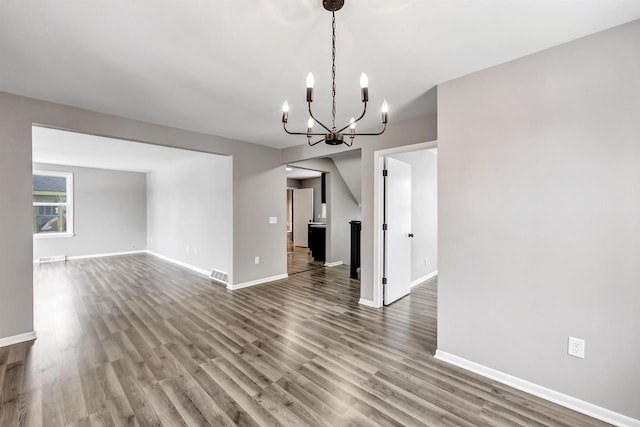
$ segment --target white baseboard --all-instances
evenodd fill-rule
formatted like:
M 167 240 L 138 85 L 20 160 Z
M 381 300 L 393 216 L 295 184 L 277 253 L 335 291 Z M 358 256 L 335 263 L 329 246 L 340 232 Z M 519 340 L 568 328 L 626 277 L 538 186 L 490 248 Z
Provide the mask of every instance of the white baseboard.
M 144 253 L 148 251 L 144 250 L 137 250 L 135 251 L 114 252 L 94 254 L 73 256 L 67 256 L 63 259 L 57 260 L 55 261 L 64 261 L 86 259 L 106 257 L 127 255 Z M 36 263 L 40 263 L 39 259 L 34 259 L 33 262 Z
M 157 257 L 161 259 L 180 266 L 188 269 L 205 276 L 210 279 L 210 272 L 206 270 L 200 268 L 181 261 L 176 260 L 172 258 L 159 254 L 149 250 L 143 252 L 145 252 L 149 254 Z
M 435 271 L 417 279 L 411 282 L 411 287 L 413 287 L 426 281 L 438 275 L 438 270 L 435 270 Z
M 325 262 L 324 266 L 327 267 L 333 267 L 338 266 L 343 264 L 343 261 L 336 261 L 338 262 L 334 262 L 328 263 L 330 262 Z
M 359 305 L 361 305 L 373 308 L 381 308 L 378 306 L 371 300 L 360 298 L 358 302 Z
M 133 251 L 115 252 L 108 253 L 92 254 L 88 255 L 72 256 L 67 256 L 67 260 L 74 260 L 87 259 L 105 257 L 119 256 L 145 253 L 145 250 L 137 250 Z
M 236 290 L 260 284 L 288 278 L 288 274 L 287 273 L 263 278 L 234 285 L 231 284 L 227 285 L 227 289 L 232 290 Z
M 36 331 L 32 331 L 25 333 L 16 335 L 3 338 L 0 338 L 0 348 L 24 342 L 35 340 L 37 339 Z
M 440 350 L 436 350 L 435 358 L 491 379 L 538 397 L 617 426 L 626 427 L 640 427 L 640 421 L 584 401 L 513 376 Z

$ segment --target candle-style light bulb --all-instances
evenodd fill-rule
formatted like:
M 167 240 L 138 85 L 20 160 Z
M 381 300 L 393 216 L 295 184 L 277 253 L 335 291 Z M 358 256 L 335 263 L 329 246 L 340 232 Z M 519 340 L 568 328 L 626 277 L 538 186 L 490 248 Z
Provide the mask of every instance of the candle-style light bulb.
M 306 82 L 307 88 L 306 95 L 306 99 L 308 103 L 313 101 L 313 96 L 314 78 L 312 73 L 311 72 L 307 75 Z
M 282 121 L 283 123 L 287 123 L 288 119 L 289 107 L 288 101 L 286 100 L 285 100 L 282 107 Z
M 355 132 L 356 125 L 356 122 L 354 117 L 353 116 L 350 120 L 350 126 L 349 124 L 350 132 L 353 133 Z
M 360 82 L 361 88 L 369 87 L 368 86 L 368 79 L 367 75 L 363 72 L 360 77 Z
M 314 127 L 314 122 L 313 118 L 310 117 L 308 120 L 307 125 L 308 123 L 308 129 L 307 133 L 311 133 L 312 131 L 313 125 Z
M 388 113 L 389 109 L 388 104 L 386 100 L 384 100 L 381 108 L 382 116 L 382 123 L 385 124 L 388 122 Z
M 367 75 L 363 72 L 360 77 L 361 93 L 361 98 L 362 102 L 368 102 L 369 98 L 368 91 L 368 79 Z

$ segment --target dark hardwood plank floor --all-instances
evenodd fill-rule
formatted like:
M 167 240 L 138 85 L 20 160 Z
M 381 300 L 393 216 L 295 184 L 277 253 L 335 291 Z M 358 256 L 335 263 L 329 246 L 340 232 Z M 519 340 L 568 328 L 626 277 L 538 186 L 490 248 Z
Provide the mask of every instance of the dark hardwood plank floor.
M 39 338 L 33 343 L 0 348 L 0 425 L 5 426 L 234 426 L 303 426 L 381 425 L 385 426 L 456 425 L 589 426 L 604 425 L 595 420 L 438 361 L 432 357 L 436 344 L 436 280 L 415 287 L 411 295 L 384 309 L 376 310 L 358 306 L 359 283 L 348 279 L 348 267 L 318 268 L 283 280 L 231 292 L 199 276 L 145 254 L 34 266 L 36 326 Z

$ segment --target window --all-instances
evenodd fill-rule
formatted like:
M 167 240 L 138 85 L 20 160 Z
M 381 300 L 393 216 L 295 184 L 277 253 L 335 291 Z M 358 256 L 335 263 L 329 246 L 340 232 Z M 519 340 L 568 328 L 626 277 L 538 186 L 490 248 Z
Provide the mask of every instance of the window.
M 33 171 L 33 184 L 32 188 L 33 206 L 33 231 L 34 237 L 67 237 L 73 235 L 73 199 L 72 195 L 73 185 L 73 174 L 64 172 Z

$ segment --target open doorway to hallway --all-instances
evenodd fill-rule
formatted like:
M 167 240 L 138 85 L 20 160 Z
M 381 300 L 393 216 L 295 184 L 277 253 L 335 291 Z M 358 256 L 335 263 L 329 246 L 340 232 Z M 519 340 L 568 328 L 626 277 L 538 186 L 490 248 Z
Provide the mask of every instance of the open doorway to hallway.
M 306 227 L 302 231 L 308 233 L 310 229 L 314 237 L 319 235 L 320 249 L 317 257 L 313 249 L 316 239 L 312 237 L 308 246 L 312 253 L 314 260 L 324 260 L 323 266 L 330 268 L 340 267 L 344 265 L 349 265 L 351 279 L 358 279 L 359 254 L 360 244 L 359 233 L 356 240 L 352 238 L 352 222 L 359 222 L 361 218 L 361 151 L 356 149 L 351 151 L 330 156 L 299 161 L 285 166 L 292 170 L 286 172 L 293 173 L 298 168 L 303 170 L 321 172 L 320 179 L 315 179 L 313 216 L 307 220 Z M 291 239 L 294 248 L 299 245 L 295 244 L 296 236 L 295 225 L 293 225 L 293 235 Z M 295 193 L 291 204 L 295 213 Z M 297 187 L 293 183 L 289 180 L 290 187 Z M 354 286 L 359 286 L 359 282 L 355 282 Z M 324 176 L 324 185 L 321 184 Z
M 326 260 L 326 203 L 325 190 L 326 183 L 324 174 L 319 171 L 286 165 L 287 186 L 287 274 L 294 274 L 318 268 L 323 267 Z

